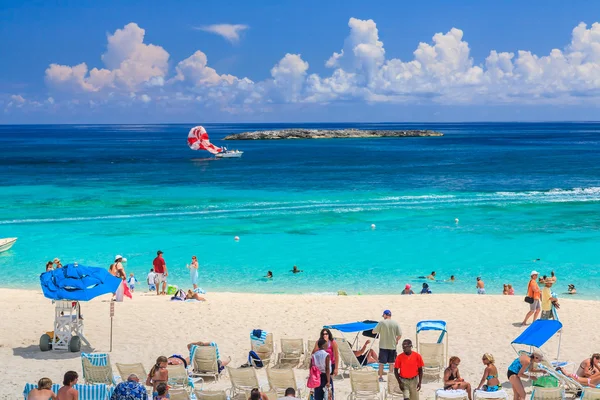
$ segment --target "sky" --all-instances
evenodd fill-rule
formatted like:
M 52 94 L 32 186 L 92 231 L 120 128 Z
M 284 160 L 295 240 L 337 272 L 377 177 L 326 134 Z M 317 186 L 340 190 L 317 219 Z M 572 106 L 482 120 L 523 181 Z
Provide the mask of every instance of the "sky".
M 103 0 L 23 1 L 3 0 L 0 4 L 0 123 L 145 123 L 260 122 L 420 122 L 597 120 L 600 102 L 600 3 L 592 1 L 397 1 L 238 1 L 184 0 L 174 1 Z

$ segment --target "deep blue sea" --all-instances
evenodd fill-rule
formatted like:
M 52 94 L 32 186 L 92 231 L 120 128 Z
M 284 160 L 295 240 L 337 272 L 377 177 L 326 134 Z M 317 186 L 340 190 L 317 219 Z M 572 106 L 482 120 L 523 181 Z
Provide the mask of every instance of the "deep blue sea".
M 172 283 L 190 287 L 186 263 L 196 254 L 200 263 L 200 286 L 208 291 L 292 293 L 334 293 L 341 289 L 350 294 L 399 293 L 407 282 L 419 289 L 423 281 L 417 277 L 435 270 L 441 281 L 431 283 L 432 292 L 475 293 L 475 277 L 484 279 L 488 293 L 502 293 L 502 283 L 512 283 L 518 295 L 523 295 L 531 270 L 558 274 L 556 293 L 565 293 L 568 282 L 576 285 L 581 298 L 600 298 L 600 123 L 512 123 L 414 124 L 381 123 L 369 124 L 204 124 L 213 143 L 245 151 L 243 158 L 216 160 L 187 148 L 186 137 L 191 125 L 96 125 L 0 126 L 0 237 L 19 237 L 13 249 L 0 255 L 0 287 L 37 288 L 46 262 L 58 256 L 62 261 L 108 268 L 116 253 L 127 257 L 126 269 L 143 282 L 158 248 L 164 252 Z M 224 135 L 251 130 L 273 129 L 296 126 L 322 128 L 435 129 L 446 135 L 439 138 L 398 138 L 223 142 Z M 294 275 L 289 272 L 294 264 L 305 272 Z M 269 281 L 261 277 L 272 270 L 275 278 Z M 442 282 L 455 274 L 457 282 Z

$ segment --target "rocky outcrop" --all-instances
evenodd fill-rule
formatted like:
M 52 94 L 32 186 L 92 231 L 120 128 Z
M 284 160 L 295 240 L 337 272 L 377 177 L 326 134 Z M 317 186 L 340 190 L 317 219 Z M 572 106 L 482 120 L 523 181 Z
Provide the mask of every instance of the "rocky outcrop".
M 293 139 L 322 139 L 345 138 L 368 138 L 391 137 L 439 137 L 444 135 L 442 133 L 428 130 L 372 130 L 350 129 L 326 130 L 328 129 L 298 129 L 288 129 L 263 131 L 245 132 L 226 136 L 223 140 L 270 140 Z

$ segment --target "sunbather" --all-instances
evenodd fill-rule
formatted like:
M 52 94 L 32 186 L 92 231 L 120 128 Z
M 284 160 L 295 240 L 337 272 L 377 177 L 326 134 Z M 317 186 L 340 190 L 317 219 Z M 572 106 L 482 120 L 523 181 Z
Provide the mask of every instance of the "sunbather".
M 183 365 L 186 369 L 192 362 L 189 357 L 185 357 L 179 354 L 175 354 L 168 358 L 168 365 Z M 204 342 L 200 341 L 198 342 L 192 342 L 187 345 L 188 351 L 191 350 L 192 346 L 212 346 L 211 342 Z M 229 364 L 231 360 L 231 356 L 228 359 L 223 361 L 219 359 L 217 361 L 219 369 L 219 372 L 223 370 L 225 366 Z
M 31 390 L 28 395 L 27 400 L 47 400 L 51 398 L 52 400 L 56 400 L 57 398 L 55 394 L 52 390 L 52 381 L 48 378 L 43 378 L 38 381 L 37 388 Z
M 353 352 L 357 359 L 360 364 L 363 365 L 375 363 L 379 362 L 378 361 L 378 357 L 374 350 L 370 348 L 367 354 L 365 354 L 368 344 L 370 344 L 370 340 L 367 340 L 364 344 L 360 350 L 354 351 Z M 366 363 L 364 362 L 365 358 L 367 359 Z
M 200 296 L 199 295 L 199 294 L 192 291 L 193 290 L 188 290 L 187 294 L 186 295 L 186 300 L 192 299 L 200 301 L 206 301 L 206 299 Z
M 57 400 L 78 400 L 78 392 L 73 386 L 78 382 L 78 376 L 77 372 L 73 371 L 67 371 L 64 376 L 63 382 L 63 386 L 59 390 L 56 397 Z
M 588 377 L 581 377 L 576 374 L 568 374 L 566 371 L 559 367 L 556 370 L 567 376 L 568 376 L 575 380 L 583 386 L 594 387 L 600 388 L 600 372 L 594 374 Z
M 488 392 L 494 392 L 500 390 L 500 382 L 498 378 L 498 372 L 496 367 L 494 364 L 495 360 L 492 354 L 486 353 L 482 357 L 482 362 L 486 367 L 483 374 L 482 378 L 476 390 L 482 390 Z
M 445 369 L 444 374 L 444 390 L 455 390 L 462 389 L 467 391 L 468 396 L 469 400 L 473 399 L 471 398 L 472 394 L 471 387 L 470 383 L 466 382 L 460 375 L 458 367 L 461 361 L 459 357 L 454 356 L 449 359 L 449 366 Z
M 155 365 L 151 369 L 146 381 L 146 386 L 153 386 L 153 397 L 158 396 L 157 387 L 158 389 L 159 384 L 163 383 L 166 385 L 168 381 L 168 371 L 167 369 L 168 361 L 167 357 L 163 356 L 159 356 L 156 361 Z
M 576 374 L 580 377 L 586 378 L 591 376 L 597 373 L 600 373 L 600 353 L 594 353 L 590 358 L 586 359 L 581 362 Z

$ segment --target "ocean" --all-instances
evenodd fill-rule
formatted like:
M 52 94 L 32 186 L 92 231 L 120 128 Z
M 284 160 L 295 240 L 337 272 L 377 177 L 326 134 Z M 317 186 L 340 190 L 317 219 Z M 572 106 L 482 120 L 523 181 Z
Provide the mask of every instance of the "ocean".
M 418 292 L 424 280 L 417 277 L 436 271 L 439 281 L 429 283 L 433 293 L 475 293 L 475 277 L 482 276 L 489 294 L 500 294 L 504 283 L 512 284 L 517 295 L 523 296 L 531 269 L 547 275 L 554 270 L 558 278 L 554 291 L 562 296 L 569 283 L 576 284 L 579 298 L 600 299 L 600 123 L 483 123 L 415 124 L 380 123 L 374 124 L 204 124 L 213 143 L 245 151 L 242 159 L 214 159 L 188 148 L 185 140 L 192 125 L 104 125 L 0 126 L 0 237 L 19 237 L 13 249 L 0 255 L 0 287 L 36 288 L 47 261 L 57 257 L 63 261 L 108 268 L 117 253 L 127 258 L 126 272 L 134 272 L 142 288 L 157 250 L 163 250 L 172 283 L 190 288 L 187 266 L 192 255 L 198 256 L 200 267 L 199 286 L 209 291 L 300 293 L 398 294 L 408 282 Z M 222 142 L 227 133 L 287 127 L 330 128 L 431 129 L 443 132 L 445 137 Z M 271 281 L 262 278 L 269 269 L 275 275 Z M 295 264 L 303 273 L 290 273 Z M 445 282 L 453 274 L 456 282 Z

